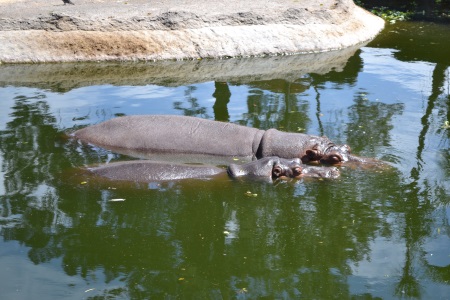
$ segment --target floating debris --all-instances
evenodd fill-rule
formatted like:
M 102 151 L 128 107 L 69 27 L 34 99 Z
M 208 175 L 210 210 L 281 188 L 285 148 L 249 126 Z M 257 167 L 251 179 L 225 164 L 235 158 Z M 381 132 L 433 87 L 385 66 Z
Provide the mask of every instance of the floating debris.
M 259 196 L 255 193 L 253 193 L 249 191 L 248 190 L 245 194 L 246 196 L 251 197 L 256 197 Z
M 126 200 L 123 198 L 117 198 L 115 199 L 110 199 L 109 202 L 122 202 Z

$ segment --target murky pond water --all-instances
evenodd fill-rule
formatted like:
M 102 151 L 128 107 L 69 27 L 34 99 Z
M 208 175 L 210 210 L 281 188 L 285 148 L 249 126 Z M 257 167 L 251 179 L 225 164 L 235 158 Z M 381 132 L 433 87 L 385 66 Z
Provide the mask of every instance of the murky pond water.
M 450 120 L 450 27 L 425 23 L 401 23 L 387 28 L 376 40 L 359 50 L 318 55 L 214 61 L 113 64 L 0 65 L 0 295 L 2 299 L 82 299 L 86 298 L 131 299 L 346 299 L 399 298 L 448 299 L 450 295 L 450 130 L 445 124 Z M 255 181 L 209 180 L 143 184 L 94 181 L 79 170 L 85 166 L 133 158 L 68 140 L 65 135 L 79 128 L 118 116 L 135 114 L 178 114 L 232 122 L 262 129 L 272 128 L 327 136 L 334 141 L 351 145 L 354 153 L 387 161 L 392 167 L 389 171 L 342 167 L 341 179 L 267 183 Z M 247 191 L 258 196 L 248 198 Z

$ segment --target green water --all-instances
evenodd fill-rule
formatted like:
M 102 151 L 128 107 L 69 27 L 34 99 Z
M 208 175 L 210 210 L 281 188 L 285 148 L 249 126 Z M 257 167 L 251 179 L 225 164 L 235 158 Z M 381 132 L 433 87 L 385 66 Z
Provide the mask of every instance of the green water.
M 0 298 L 5 299 L 379 299 L 407 298 L 428 299 L 448 299 L 450 295 L 450 130 L 444 123 L 450 120 L 450 27 L 425 23 L 400 23 L 389 27 L 375 40 L 352 55 L 342 63 L 332 60 L 315 67 L 302 63 L 302 57 L 243 59 L 220 61 L 110 64 L 1 65 L 0 72 Z M 341 167 L 341 179 L 267 183 L 257 181 L 203 180 L 145 184 L 95 181 L 81 171 L 85 166 L 132 158 L 67 139 L 66 134 L 79 128 L 118 116 L 134 114 L 181 114 L 236 123 L 263 129 L 272 128 L 327 136 L 337 143 L 348 143 L 356 154 L 381 159 L 392 165 L 388 170 Z M 308 58 L 311 64 L 321 58 Z M 280 65 L 292 66 L 280 71 Z M 248 197 L 248 190 L 257 197 Z

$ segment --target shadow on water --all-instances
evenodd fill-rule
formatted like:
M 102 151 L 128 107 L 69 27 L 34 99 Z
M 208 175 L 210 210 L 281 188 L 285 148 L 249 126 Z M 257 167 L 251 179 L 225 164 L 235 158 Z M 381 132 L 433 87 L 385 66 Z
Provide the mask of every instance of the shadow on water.
M 0 288 L 2 296 L 12 299 L 32 294 L 45 294 L 50 298 L 159 298 L 291 298 L 346 299 L 446 297 L 449 293 L 449 231 L 450 177 L 449 130 L 442 126 L 449 119 L 448 58 L 439 34 L 450 31 L 437 25 L 406 23 L 390 27 L 368 46 L 339 59 L 331 52 L 324 56 L 284 57 L 212 61 L 111 65 L 106 64 L 38 65 L 0 65 L 0 92 L 3 108 L 0 119 L 5 121 L 0 130 L 0 233 L 3 238 L 0 259 Z M 341 167 L 342 177 L 335 180 L 315 180 L 268 183 L 255 181 L 211 180 L 144 184 L 94 181 L 77 171 L 79 167 L 132 158 L 66 139 L 63 133 L 116 116 L 134 113 L 160 113 L 194 115 L 265 129 L 273 127 L 288 131 L 327 135 L 333 140 L 350 144 L 355 153 L 384 159 L 392 165 L 391 170 Z M 419 67 L 422 80 L 409 85 L 402 72 L 415 72 Z M 409 37 L 410 32 L 424 30 L 423 35 Z

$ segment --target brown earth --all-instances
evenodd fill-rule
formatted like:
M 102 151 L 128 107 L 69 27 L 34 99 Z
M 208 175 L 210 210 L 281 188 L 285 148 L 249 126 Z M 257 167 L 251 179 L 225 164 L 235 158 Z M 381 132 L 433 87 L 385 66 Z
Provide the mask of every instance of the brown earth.
M 129 0 L 125 1 L 87 0 L 72 0 L 76 5 L 64 5 L 62 0 L 0 0 L 0 62 L 51 62 L 76 61 L 189 59 L 258 56 L 328 51 L 353 46 L 371 39 L 383 28 L 384 22 L 379 18 L 358 7 L 350 0 L 287 0 L 219 1 L 169 0 L 159 1 Z

